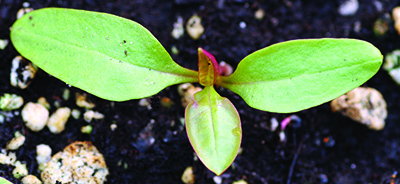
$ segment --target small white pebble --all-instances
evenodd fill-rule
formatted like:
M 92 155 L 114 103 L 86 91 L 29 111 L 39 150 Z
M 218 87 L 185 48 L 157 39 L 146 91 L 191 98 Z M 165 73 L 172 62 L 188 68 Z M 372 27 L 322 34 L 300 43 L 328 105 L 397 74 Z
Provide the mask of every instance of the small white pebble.
M 222 177 L 220 176 L 214 176 L 213 179 L 214 183 L 217 184 L 221 184 L 222 182 Z
M 191 184 L 195 183 L 195 175 L 193 173 L 193 167 L 187 167 L 184 171 L 182 176 L 181 179 L 183 183 L 187 184 Z
M 181 16 L 178 16 L 177 20 L 173 25 L 173 29 L 171 33 L 172 37 L 176 39 L 179 39 L 182 35 L 183 37 L 184 32 L 183 19 Z
M 42 183 L 36 176 L 32 175 L 28 175 L 26 176 L 21 180 L 23 184 L 42 184 Z
M 242 22 L 239 23 L 239 27 L 242 29 L 245 29 L 247 25 L 246 24 L 246 23 L 242 21 Z
M 31 130 L 36 132 L 42 130 L 46 124 L 47 121 L 49 117 L 49 112 L 43 105 L 36 103 L 34 103 L 30 102 L 26 104 L 22 110 L 22 117 L 25 122 L 26 122 L 26 126 Z
M 188 21 L 186 25 L 186 28 L 187 32 L 192 39 L 196 40 L 200 38 L 204 31 L 204 29 L 201 23 L 201 17 L 200 17 L 197 15 L 193 15 Z
M 28 175 L 28 171 L 26 167 L 26 164 L 23 164 L 19 162 L 21 161 L 17 161 L 15 164 L 15 167 L 12 173 L 13 173 L 13 175 L 16 179 L 20 179 L 20 178 Z
M 64 107 L 56 110 L 50 117 L 47 123 L 47 125 L 49 129 L 52 133 L 57 134 L 61 132 L 65 129 L 65 124 L 66 124 L 69 117 L 70 117 L 71 111 L 68 107 Z
M 0 50 L 4 50 L 8 44 L 10 42 L 8 40 L 4 39 L 0 39 Z
M 348 0 L 346 1 L 342 4 L 340 6 L 338 10 L 339 13 L 343 16 L 350 16 L 356 14 L 357 10 L 358 10 L 359 6 L 358 0 Z
M 255 18 L 258 20 L 260 20 L 264 18 L 265 16 L 265 11 L 264 10 L 260 8 L 260 9 L 257 10 L 254 14 Z
M 77 93 L 76 94 L 76 102 L 77 106 L 88 109 L 91 109 L 95 107 L 95 104 L 87 101 L 86 94 L 82 94 L 84 95 Z
M 272 117 L 270 121 L 271 123 L 271 131 L 274 132 L 277 128 L 279 125 L 279 123 L 275 117 Z
M 111 130 L 114 131 L 115 131 L 115 130 L 117 127 L 117 125 L 113 123 L 113 124 L 110 125 Z
M 77 109 L 73 109 L 71 113 L 72 117 L 75 119 L 79 119 L 79 118 L 81 114 L 81 112 Z
M 243 180 L 239 180 L 232 183 L 233 184 L 247 184 L 247 182 L 246 181 L 242 179 Z
M 37 145 L 36 148 L 37 155 L 36 159 L 38 163 L 38 164 L 47 163 L 49 160 L 50 162 L 52 150 L 51 149 L 48 145 L 42 144 L 39 145 Z
M 14 110 L 20 108 L 23 104 L 24 103 L 23 98 L 15 94 L 11 94 L 5 93 L 4 95 L 0 97 L 0 109 L 3 110 L 7 111 Z
M 6 148 L 8 150 L 16 150 L 21 146 L 24 144 L 25 140 L 25 136 L 23 136 L 18 130 L 15 134 L 15 136 L 12 140 L 7 143 Z
M 96 111 L 96 112 L 91 110 L 86 112 L 85 112 L 83 116 L 84 116 L 84 119 L 85 121 L 90 123 L 92 119 L 103 119 L 104 117 L 104 115 Z
M 21 9 L 17 12 L 17 19 L 20 19 L 21 17 L 29 12 L 33 11 L 33 9 L 31 8 L 25 7 Z
M 39 98 L 37 103 L 43 105 L 45 108 L 50 109 L 50 105 L 47 101 L 46 98 L 42 97 Z

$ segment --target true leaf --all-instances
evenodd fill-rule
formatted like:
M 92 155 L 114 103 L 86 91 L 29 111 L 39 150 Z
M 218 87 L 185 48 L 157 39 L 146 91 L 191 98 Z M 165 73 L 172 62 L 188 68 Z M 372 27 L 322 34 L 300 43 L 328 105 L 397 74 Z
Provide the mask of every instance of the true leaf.
M 166 87 L 175 84 L 187 82 L 197 82 L 197 72 L 183 68 L 174 62 L 168 53 L 149 31 L 137 23 L 130 20 L 109 14 L 78 10 L 57 8 L 46 8 L 28 13 L 13 24 L 11 34 L 11 39 L 16 49 L 25 57 L 47 72 L 71 85 L 78 87 L 102 98 L 110 100 L 121 101 L 146 97 L 157 93 Z
M 238 94 L 252 107 L 258 109 L 273 112 L 287 113 L 301 110 L 315 106 L 331 100 L 356 87 L 362 84 L 374 75 L 378 70 L 382 63 L 382 56 L 379 50 L 369 43 L 364 41 L 349 39 L 310 39 L 306 40 L 298 40 L 283 42 L 264 48 L 249 55 L 242 60 L 233 74 L 227 77 L 220 77 L 216 83 Z
M 199 60 L 198 64 L 199 68 L 199 83 L 204 86 L 209 86 L 214 84 L 219 74 L 219 67 L 217 62 L 213 55 L 201 48 L 198 48 L 198 52 Z
M 226 98 L 221 97 L 212 86 L 206 86 L 202 91 L 195 93 L 193 99 L 188 105 L 185 112 L 186 128 L 190 142 L 199 158 L 208 169 L 219 175 L 227 169 L 233 162 L 240 146 L 242 131 L 241 132 L 240 118 L 238 113 L 232 103 Z

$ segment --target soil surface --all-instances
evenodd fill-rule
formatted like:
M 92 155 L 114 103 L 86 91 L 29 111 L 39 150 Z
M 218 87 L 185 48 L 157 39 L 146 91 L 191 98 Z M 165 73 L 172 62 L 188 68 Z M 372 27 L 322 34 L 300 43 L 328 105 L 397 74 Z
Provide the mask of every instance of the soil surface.
M 321 1 L 317 0 L 180 0 L 125 0 L 111 1 L 89 0 L 29 0 L 30 6 L 35 9 L 47 7 L 61 7 L 81 9 L 110 13 L 136 21 L 151 31 L 170 53 L 173 46 L 179 49 L 179 55 L 171 55 L 175 61 L 185 67 L 197 70 L 197 48 L 202 47 L 214 55 L 218 60 L 227 62 L 235 68 L 240 60 L 254 51 L 278 42 L 294 39 L 330 37 L 337 38 L 356 38 L 370 42 L 380 49 L 383 55 L 400 47 L 400 37 L 394 29 L 390 14 L 392 9 L 400 4 L 400 0 L 359 0 L 359 7 L 355 15 L 343 16 L 338 13 L 338 7 L 346 1 L 342 0 Z M 260 111 L 251 108 L 237 95 L 227 90 L 217 89 L 221 95 L 229 98 L 240 112 L 243 132 L 242 151 L 237 157 L 232 166 L 221 177 L 224 184 L 243 179 L 250 183 L 361 183 L 390 183 L 392 175 L 398 172 L 400 168 L 400 116 L 400 88 L 382 68 L 373 78 L 363 85 L 377 89 L 383 94 L 388 106 L 388 116 L 384 130 L 374 131 L 337 113 L 332 113 L 328 103 L 296 113 L 302 120 L 299 127 L 289 126 L 285 131 L 287 139 L 283 144 L 279 140 L 278 131 L 273 132 L 269 129 L 270 119 L 274 117 L 281 121 L 291 114 L 279 114 Z M 39 132 L 34 132 L 26 128 L 18 110 L 12 111 L 14 116 L 0 125 L 0 147 L 5 148 L 7 142 L 12 139 L 15 131 L 19 131 L 27 137 L 24 145 L 16 151 L 18 160 L 25 162 L 30 173 L 39 177 L 38 165 L 36 161 L 36 145 L 41 144 L 48 144 L 55 154 L 74 141 L 91 141 L 104 156 L 110 172 L 106 183 L 182 183 L 181 176 L 186 167 L 193 166 L 196 177 L 196 183 L 214 183 L 214 174 L 205 168 L 200 161 L 194 159 L 194 154 L 181 121 L 184 111 L 175 85 L 150 98 L 152 110 L 138 105 L 139 100 L 132 100 L 124 102 L 110 102 L 88 94 L 89 99 L 96 104 L 94 110 L 104 114 L 105 118 L 91 122 L 94 131 L 89 135 L 81 133 L 80 128 L 88 124 L 81 118 L 77 120 L 70 118 L 63 132 L 57 135 L 53 134 L 46 128 Z M 75 105 L 75 92 L 85 93 L 79 89 L 72 87 L 42 71 L 38 72 L 36 77 L 28 88 L 23 90 L 10 86 L 11 61 L 18 54 L 11 43 L 3 50 L 0 50 L 0 96 L 4 93 L 13 93 L 22 96 L 25 102 L 36 102 L 39 97 L 45 97 L 51 105 L 50 114 L 56 110 L 55 104 L 85 111 Z M 178 16 L 182 16 L 185 23 L 193 14 L 198 14 L 206 31 L 199 40 L 194 40 L 187 34 L 177 40 L 172 37 L 171 32 Z M 17 11 L 23 7 L 21 0 L 0 0 L 0 39 L 9 39 L 9 29 L 16 18 Z M 136 143 L 140 133 L 152 121 L 152 132 L 146 135 L 154 137 L 155 142 L 146 149 Z M 385 36 L 374 36 L 373 25 L 378 18 L 386 18 L 390 28 Z M 12 176 L 13 166 L 0 165 L 0 175 L 15 183 L 21 183 Z M 163 97 L 171 99 L 174 103 L 169 109 L 160 104 Z M 265 10 L 265 17 L 261 20 L 255 19 L 254 14 L 259 8 Z M 63 100 L 62 95 L 65 89 L 69 89 L 71 96 L 69 100 Z M 109 126 L 114 123 L 118 126 L 113 132 Z M 399 183 L 399 179 L 393 178 L 393 183 Z

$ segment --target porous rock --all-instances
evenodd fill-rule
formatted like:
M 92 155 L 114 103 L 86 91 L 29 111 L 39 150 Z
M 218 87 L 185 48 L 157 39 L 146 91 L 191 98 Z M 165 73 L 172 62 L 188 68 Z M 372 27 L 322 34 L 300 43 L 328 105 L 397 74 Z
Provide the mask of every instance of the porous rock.
M 62 152 L 55 154 L 47 164 L 46 168 L 42 171 L 41 175 L 42 181 L 46 184 L 53 184 L 57 182 L 66 183 L 87 184 L 85 183 L 101 184 L 106 181 L 106 177 L 109 173 L 103 156 L 92 143 L 87 141 L 81 142 L 77 141 L 67 146 Z
M 371 129 L 376 130 L 382 130 L 385 125 L 385 119 L 387 115 L 386 103 L 379 91 L 372 88 L 364 87 L 358 87 L 347 93 L 335 99 L 331 103 L 331 107 L 333 112 L 339 111 L 344 115 L 356 121 L 366 125 Z
M 26 126 L 31 130 L 36 132 L 42 130 L 46 124 L 47 121 L 49 117 L 49 112 L 43 105 L 36 103 L 30 102 L 26 104 L 22 110 L 22 117 L 25 122 L 26 122 Z

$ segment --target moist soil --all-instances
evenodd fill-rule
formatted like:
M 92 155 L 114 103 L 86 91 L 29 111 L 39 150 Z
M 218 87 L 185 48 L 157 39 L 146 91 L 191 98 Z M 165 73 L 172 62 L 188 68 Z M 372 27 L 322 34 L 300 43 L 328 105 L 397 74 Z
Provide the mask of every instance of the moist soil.
M 336 38 L 356 38 L 370 42 L 380 49 L 383 55 L 395 49 L 400 49 L 400 37 L 395 30 L 390 15 L 392 9 L 400 4 L 400 0 L 360 0 L 356 14 L 351 16 L 343 16 L 338 13 L 338 8 L 345 0 L 320 1 L 316 0 L 271 0 L 267 1 L 247 0 L 134 0 L 105 1 L 95 0 L 30 0 L 30 6 L 35 9 L 47 7 L 60 7 L 82 9 L 110 13 L 136 21 L 151 31 L 170 54 L 172 46 L 178 48 L 179 54 L 172 56 L 175 61 L 185 67 L 197 70 L 197 48 L 201 47 L 212 53 L 220 61 L 225 61 L 235 68 L 240 60 L 252 52 L 275 43 L 293 39 L 331 37 Z M 295 113 L 303 121 L 299 124 L 285 128 L 286 142 L 279 141 L 279 131 L 270 131 L 270 121 L 273 117 L 280 121 L 292 114 L 280 114 L 261 111 L 250 108 L 239 96 L 227 90 L 217 88 L 221 95 L 229 98 L 239 111 L 242 122 L 243 136 L 240 153 L 232 165 L 221 177 L 224 184 L 243 179 L 251 183 L 399 183 L 396 173 L 400 170 L 400 115 L 400 88 L 382 68 L 375 76 L 363 85 L 380 90 L 387 103 L 388 115 L 385 128 L 381 131 L 374 131 L 337 113 L 332 113 L 329 103 Z M 107 183 L 182 183 L 181 176 L 186 167 L 193 166 L 196 177 L 196 183 L 214 183 L 214 174 L 205 168 L 199 160 L 194 158 L 194 153 L 181 122 L 184 112 L 176 86 L 172 86 L 149 98 L 152 109 L 138 105 L 139 100 L 132 100 L 124 102 L 112 102 L 87 94 L 89 99 L 96 104 L 95 110 L 105 115 L 104 119 L 92 121 L 93 131 L 88 135 L 80 132 L 81 127 L 88 124 L 82 119 L 69 118 L 65 131 L 57 135 L 53 134 L 46 128 L 39 132 L 34 132 L 26 128 L 18 110 L 12 111 L 14 116 L 0 125 L 0 147 L 5 148 L 7 142 L 13 138 L 14 132 L 21 131 L 26 137 L 26 142 L 16 152 L 18 159 L 26 163 L 30 174 L 40 176 L 36 159 L 36 145 L 47 143 L 55 154 L 74 141 L 91 141 L 104 156 L 110 172 L 107 178 Z M 10 42 L 4 50 L 0 50 L 0 94 L 11 93 L 22 96 L 25 102 L 36 102 L 39 97 L 45 97 L 51 105 L 50 114 L 56 110 L 56 104 L 85 111 L 75 105 L 75 92 L 86 93 L 81 90 L 70 86 L 40 70 L 28 88 L 24 90 L 10 86 L 11 61 L 18 53 Z M 174 23 L 180 15 L 185 23 L 194 13 L 201 17 L 205 32 L 199 40 L 193 40 L 186 32 L 180 39 L 174 39 L 171 35 Z M 9 39 L 9 29 L 16 18 L 17 11 L 23 7 L 21 0 L 0 0 L 0 39 Z M 388 32 L 382 36 L 376 36 L 373 31 L 373 24 L 379 18 L 385 19 L 389 26 Z M 145 135 L 154 137 L 153 145 L 137 142 L 141 132 L 150 122 L 154 122 L 151 131 Z M 21 183 L 12 176 L 13 166 L 0 165 L 0 175 L 15 183 Z M 259 8 L 265 10 L 265 17 L 259 21 L 253 15 Z M 169 108 L 162 105 L 162 98 L 169 98 L 174 104 Z M 71 96 L 68 101 L 62 98 L 64 89 L 69 89 Z M 110 127 L 111 123 L 118 126 L 113 132 Z

